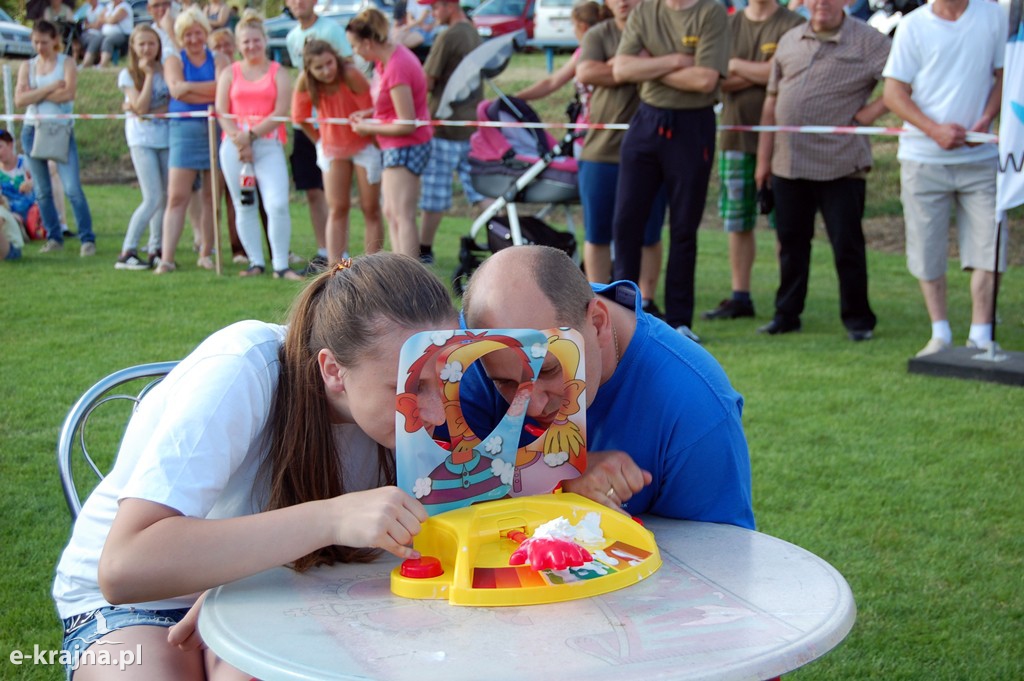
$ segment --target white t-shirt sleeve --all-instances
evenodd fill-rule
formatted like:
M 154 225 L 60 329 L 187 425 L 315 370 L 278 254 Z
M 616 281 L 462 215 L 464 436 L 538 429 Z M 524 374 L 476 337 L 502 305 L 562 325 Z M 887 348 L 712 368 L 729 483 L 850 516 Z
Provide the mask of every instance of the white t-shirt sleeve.
M 286 46 L 292 66 L 296 68 L 302 68 L 303 60 L 303 44 L 305 34 L 297 23 L 296 25 L 286 36 L 285 42 Z
M 882 74 L 884 78 L 891 78 L 909 84 L 913 82 L 915 75 L 921 70 L 920 54 L 916 47 L 916 43 L 919 38 L 912 22 L 901 22 L 894 36 L 888 58 Z
M 117 87 L 122 91 L 127 88 L 135 86 L 127 69 L 122 69 L 118 76 L 117 83 Z
M 419 19 L 427 13 L 431 11 L 431 6 L 421 4 L 416 0 L 408 0 L 406 4 L 406 12 L 411 22 Z
M 148 433 L 129 428 L 123 445 L 142 447 L 139 462 L 118 498 L 139 498 L 165 505 L 187 516 L 205 517 L 211 510 L 234 473 L 242 464 L 251 448 L 259 446 L 264 437 L 271 404 L 273 386 L 269 374 L 243 357 L 211 355 L 186 368 L 166 389 L 174 391 L 161 401 L 143 402 L 132 423 L 156 425 Z M 162 414 L 144 414 L 145 408 L 156 408 L 160 402 L 167 406 Z
M 1005 50 L 1005 42 L 1008 38 L 1009 26 L 1007 14 L 1003 11 L 1001 6 L 998 6 L 999 11 L 995 13 L 998 26 L 997 36 L 999 36 L 998 48 L 994 50 L 993 71 L 1004 68 Z

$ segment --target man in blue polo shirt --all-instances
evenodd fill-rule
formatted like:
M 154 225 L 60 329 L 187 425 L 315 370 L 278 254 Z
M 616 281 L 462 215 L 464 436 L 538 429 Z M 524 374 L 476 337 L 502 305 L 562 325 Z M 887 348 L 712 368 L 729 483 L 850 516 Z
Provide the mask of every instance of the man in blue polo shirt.
M 583 477 L 563 483 L 563 487 L 636 515 L 648 512 L 667 517 L 731 524 L 754 529 L 749 454 L 741 423 L 742 397 L 733 389 L 721 367 L 708 352 L 661 321 L 642 312 L 639 291 L 631 281 L 592 286 L 572 260 L 560 250 L 541 246 L 524 246 L 504 249 L 486 260 L 472 277 L 462 304 L 467 328 L 549 328 L 568 325 L 583 333 L 586 373 L 588 470 Z M 460 384 L 460 399 L 467 422 L 477 428 L 497 422 L 508 408 L 508 399 L 522 378 L 515 368 L 490 361 L 485 375 L 478 361 L 468 369 Z M 561 371 L 548 371 L 547 358 L 528 407 L 528 416 L 543 428 L 550 424 L 564 399 Z

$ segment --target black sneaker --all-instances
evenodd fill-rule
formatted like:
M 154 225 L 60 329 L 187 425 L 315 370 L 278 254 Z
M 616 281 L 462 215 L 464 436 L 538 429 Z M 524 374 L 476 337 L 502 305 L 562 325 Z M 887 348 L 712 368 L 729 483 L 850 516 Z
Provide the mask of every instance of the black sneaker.
M 148 266 L 150 270 L 158 266 L 160 263 L 161 249 L 155 249 L 149 253 L 148 258 Z
M 314 276 L 321 273 L 326 270 L 329 264 L 326 257 L 318 255 L 309 260 L 307 266 L 299 273 L 304 276 Z
M 150 269 L 150 265 L 146 262 L 140 259 L 135 251 L 128 251 L 120 255 L 115 264 L 115 269 L 120 270 L 132 270 L 137 271 Z
M 721 301 L 715 309 L 702 313 L 701 318 L 706 320 L 725 319 L 733 319 L 745 317 L 754 317 L 755 313 L 752 301 L 741 301 L 732 298 Z
M 434 264 L 435 260 L 434 254 L 431 252 L 421 252 L 419 255 L 419 259 L 422 264 L 426 265 L 430 265 Z
M 770 335 L 777 335 L 795 332 L 799 332 L 802 327 L 800 320 L 793 322 L 774 318 L 773 320 L 757 329 L 758 333 Z
M 642 307 L 642 311 L 658 319 L 664 319 L 663 313 L 661 311 L 653 300 L 648 300 L 643 302 Z

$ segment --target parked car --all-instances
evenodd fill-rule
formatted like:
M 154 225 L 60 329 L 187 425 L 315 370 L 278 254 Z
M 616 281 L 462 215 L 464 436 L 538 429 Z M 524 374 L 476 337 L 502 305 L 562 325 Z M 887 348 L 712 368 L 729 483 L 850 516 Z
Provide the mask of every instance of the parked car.
M 535 0 L 487 0 L 472 12 L 471 19 L 480 36 L 485 40 L 494 37 L 511 33 L 522 32 L 524 40 L 516 39 L 516 46 L 522 48 L 527 40 L 534 38 L 534 8 Z
M 372 4 L 391 18 L 395 0 L 320 0 L 313 9 L 320 17 L 335 21 L 344 28 L 355 15 L 365 7 Z M 286 36 L 298 22 L 292 16 L 287 7 L 281 15 L 266 19 L 264 25 L 268 41 L 268 53 L 270 58 L 286 66 L 301 66 L 291 64 L 286 45 Z
M 31 43 L 31 30 L 15 21 L 9 14 L 0 9 L 0 56 L 4 57 L 11 56 L 19 56 L 30 57 L 35 53 Z
M 579 0 L 535 0 L 534 32 L 530 45 L 539 48 L 564 48 L 573 49 L 579 45 L 575 35 L 571 14 L 574 4 Z
M 153 20 L 148 11 L 148 0 L 129 0 L 132 9 L 133 17 L 133 22 L 135 26 L 151 24 Z

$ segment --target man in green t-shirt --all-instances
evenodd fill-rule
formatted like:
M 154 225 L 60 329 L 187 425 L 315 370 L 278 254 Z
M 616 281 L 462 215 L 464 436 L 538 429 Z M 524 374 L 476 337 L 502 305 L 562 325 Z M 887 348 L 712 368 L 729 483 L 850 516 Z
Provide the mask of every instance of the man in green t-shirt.
M 754 309 L 750 284 L 756 249 L 754 230 L 758 212 L 754 176 L 758 140 L 756 132 L 723 131 L 720 136 L 719 177 L 719 211 L 725 231 L 729 234 L 729 258 L 733 293 L 715 308 L 700 315 L 706 320 L 754 317 Z M 779 40 L 786 32 L 804 21 L 803 17 L 779 5 L 778 0 L 752 0 L 746 8 L 730 17 L 731 51 L 728 76 L 721 84 L 723 95 L 722 125 L 756 126 L 760 120 L 770 71 L 770 64 Z
M 609 283 L 612 271 L 612 226 L 620 166 L 619 159 L 624 130 L 589 129 L 586 134 L 579 160 L 578 182 L 585 226 L 584 267 L 588 279 L 595 283 Z M 576 74 L 577 82 L 592 87 L 587 118 L 590 123 L 615 124 L 628 123 L 641 103 L 634 83 L 616 83 L 613 73 L 615 57 L 629 14 L 643 0 L 608 0 L 614 18 L 602 22 L 588 30 L 582 38 Z M 660 318 L 662 314 L 655 301 L 661 270 L 662 255 L 661 236 L 666 210 L 666 198 L 663 186 L 645 224 L 640 279 L 638 283 L 641 293 L 643 310 Z
M 668 199 L 670 240 L 665 282 L 665 321 L 685 337 L 699 341 L 691 330 L 694 307 L 694 285 L 697 249 L 697 232 L 703 212 L 714 153 L 716 124 L 713 107 L 719 96 L 719 81 L 727 76 L 729 53 L 727 14 L 717 0 L 645 0 L 630 13 L 612 69 L 616 81 L 638 83 L 641 102 L 621 146 L 621 165 L 629 171 L 619 174 L 613 231 L 615 254 L 614 279 L 639 280 L 644 225 L 660 185 L 665 184 Z
M 469 180 L 469 140 L 474 128 L 464 127 L 441 126 L 436 128 L 431 143 L 430 159 L 421 178 L 422 185 L 419 206 L 423 214 L 420 237 L 420 260 L 426 264 L 432 264 L 434 260 L 432 245 L 444 213 L 451 207 L 453 173 L 458 172 L 467 200 L 474 205 L 485 198 L 474 190 Z M 441 97 L 452 74 L 461 61 L 482 42 L 477 32 L 456 0 L 420 0 L 420 4 L 430 4 L 437 25 L 446 27 L 435 38 L 424 67 L 427 78 L 428 102 L 431 118 L 435 117 Z M 473 120 L 476 116 L 476 108 L 482 97 L 482 85 L 465 100 L 455 103 L 449 120 Z

